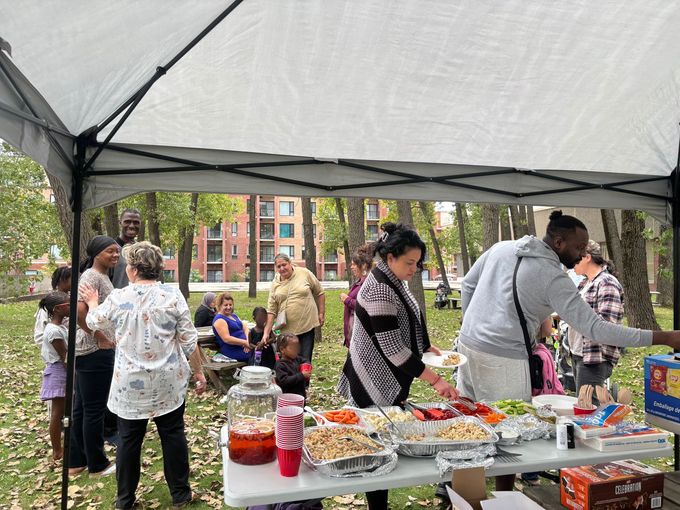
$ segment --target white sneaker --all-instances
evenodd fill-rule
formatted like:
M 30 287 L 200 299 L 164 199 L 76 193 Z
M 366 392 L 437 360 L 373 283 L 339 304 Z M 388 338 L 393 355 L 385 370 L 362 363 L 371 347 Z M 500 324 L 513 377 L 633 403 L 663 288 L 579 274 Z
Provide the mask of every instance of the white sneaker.
M 95 473 L 90 473 L 91 478 L 92 477 L 102 477 L 111 475 L 116 473 L 116 466 L 115 462 L 111 462 L 107 468 L 102 471 Z

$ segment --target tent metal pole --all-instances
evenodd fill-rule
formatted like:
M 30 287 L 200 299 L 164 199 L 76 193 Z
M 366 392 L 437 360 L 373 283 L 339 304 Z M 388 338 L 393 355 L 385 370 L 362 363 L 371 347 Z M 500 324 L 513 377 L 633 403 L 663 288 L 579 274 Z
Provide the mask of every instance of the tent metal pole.
M 72 423 L 72 414 L 74 395 L 75 365 L 75 355 L 77 316 L 78 292 L 80 257 L 83 181 L 82 169 L 85 162 L 85 154 L 86 146 L 84 141 L 79 137 L 76 143 L 77 150 L 76 157 L 77 170 L 74 174 L 74 181 L 72 203 L 73 218 L 71 255 L 72 259 L 70 304 L 67 355 L 67 373 L 64 416 L 62 421 L 64 436 L 61 500 L 61 510 L 67 510 L 68 506 L 69 464 L 70 446 L 70 434 Z
M 672 175 L 672 189 L 673 193 L 672 208 L 673 240 L 672 250 L 673 262 L 673 330 L 680 330 L 680 141 L 679 139 L 677 162 L 676 167 Z M 680 471 L 680 435 L 674 433 L 674 471 Z

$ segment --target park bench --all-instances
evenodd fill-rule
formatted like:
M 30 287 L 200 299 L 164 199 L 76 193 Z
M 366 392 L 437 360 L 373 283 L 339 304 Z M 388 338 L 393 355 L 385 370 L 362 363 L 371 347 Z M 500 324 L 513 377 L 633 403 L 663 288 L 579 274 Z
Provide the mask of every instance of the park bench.
M 219 352 L 211 327 L 206 328 L 197 328 L 199 335 L 198 342 L 196 347 L 199 353 L 202 367 L 208 378 L 212 383 L 221 393 L 226 394 L 229 388 L 222 380 L 220 376 L 224 373 L 230 375 L 237 369 L 241 367 L 246 366 L 246 362 L 214 362 L 209 359 L 205 352 L 205 350 Z

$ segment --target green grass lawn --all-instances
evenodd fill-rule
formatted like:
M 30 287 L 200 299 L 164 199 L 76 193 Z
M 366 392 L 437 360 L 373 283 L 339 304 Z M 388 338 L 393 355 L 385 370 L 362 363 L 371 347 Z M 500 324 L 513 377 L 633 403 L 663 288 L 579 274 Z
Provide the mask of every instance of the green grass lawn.
M 0 480 L 0 508 L 52 508 L 58 506 L 60 490 L 60 470 L 52 464 L 47 428 L 47 409 L 38 399 L 43 363 L 32 339 L 33 317 L 37 302 L 0 305 L 0 341 L 4 347 L 0 354 L 0 376 L 2 391 L 0 398 L 0 454 L 4 467 Z M 225 422 L 225 407 L 219 403 L 220 396 L 211 388 L 202 396 L 189 393 L 187 400 L 186 423 L 191 453 L 191 484 L 202 500 L 194 508 L 222 508 L 222 458 L 208 432 L 217 431 Z M 328 291 L 326 323 L 323 329 L 323 341 L 315 347 L 314 372 L 310 389 L 310 405 L 320 409 L 344 404 L 335 391 L 336 382 L 347 352 L 342 345 L 342 306 L 339 300 L 339 291 Z M 161 449 L 154 427 L 150 424 L 143 450 L 143 469 L 138 495 L 145 508 L 167 508 L 171 503 L 163 477 Z M 75 508 L 112 508 L 115 498 L 115 478 L 92 480 L 85 474 L 72 479 L 70 488 Z M 629 350 L 614 373 L 614 380 L 632 389 L 635 397 L 635 416 L 640 419 L 643 414 L 643 392 L 642 363 L 644 355 L 668 350 L 663 348 Z M 448 349 L 460 326 L 460 312 L 456 310 L 433 310 L 434 292 L 428 292 L 428 328 L 433 344 Z M 434 485 L 389 491 L 392 508 L 434 507 Z M 261 291 L 256 299 L 248 299 L 246 293 L 235 293 L 237 315 L 248 320 L 254 306 L 266 304 L 267 294 Z M 364 508 L 362 493 L 352 497 L 328 498 L 324 507 L 337 509 Z M 434 400 L 436 395 L 428 385 L 416 380 L 411 395 L 415 401 Z M 657 314 L 663 329 L 672 327 L 672 310 L 657 308 Z M 657 459 L 653 464 L 668 469 L 672 459 Z M 193 310 L 199 305 L 201 295 L 191 295 L 190 304 Z

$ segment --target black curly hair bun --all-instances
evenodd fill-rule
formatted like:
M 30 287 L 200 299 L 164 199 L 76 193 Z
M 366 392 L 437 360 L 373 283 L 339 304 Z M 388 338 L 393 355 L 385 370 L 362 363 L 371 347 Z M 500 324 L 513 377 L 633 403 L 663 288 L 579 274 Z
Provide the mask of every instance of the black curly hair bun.
M 397 230 L 397 226 L 395 223 L 391 222 L 385 222 L 380 226 L 381 230 L 382 230 L 388 234 L 392 234 Z
M 560 210 L 556 210 L 552 212 L 549 217 L 549 220 L 555 220 L 563 216 L 563 212 Z

